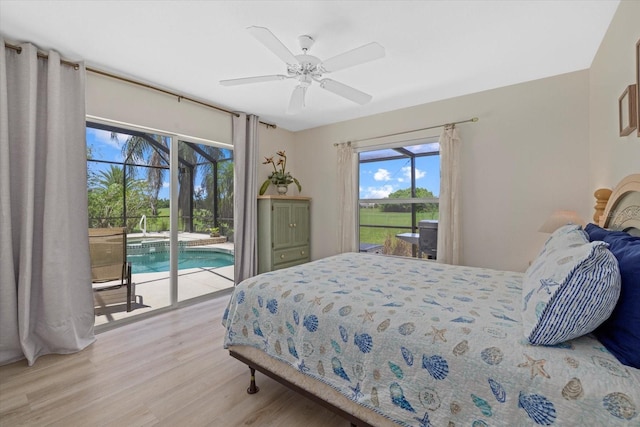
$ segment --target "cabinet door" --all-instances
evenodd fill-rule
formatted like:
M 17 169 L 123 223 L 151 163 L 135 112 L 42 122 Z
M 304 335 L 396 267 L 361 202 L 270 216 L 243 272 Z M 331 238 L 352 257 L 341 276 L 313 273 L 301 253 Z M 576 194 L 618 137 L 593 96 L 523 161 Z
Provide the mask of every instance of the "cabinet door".
M 287 201 L 274 201 L 272 205 L 272 235 L 273 249 L 276 249 L 291 246 L 291 236 L 293 225 L 291 214 L 291 203 Z
M 310 226 L 309 221 L 309 206 L 308 202 L 293 202 L 291 205 L 291 222 L 293 225 L 292 229 L 291 246 L 306 245 L 309 241 L 309 230 Z

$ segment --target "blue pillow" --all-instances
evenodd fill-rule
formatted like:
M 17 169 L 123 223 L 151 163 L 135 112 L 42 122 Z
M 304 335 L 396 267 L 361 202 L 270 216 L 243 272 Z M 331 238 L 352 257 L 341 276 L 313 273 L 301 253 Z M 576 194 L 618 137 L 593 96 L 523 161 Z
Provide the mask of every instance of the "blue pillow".
M 600 240 L 609 244 L 609 249 L 614 255 L 618 261 L 622 281 L 620 298 L 612 314 L 594 333 L 606 348 L 622 363 L 640 369 L 640 237 L 635 237 L 623 232 L 606 230 L 590 223 L 585 229 L 591 241 Z
M 523 304 L 522 316 L 523 320 L 523 332 L 528 342 L 535 345 L 554 345 L 592 332 L 610 316 L 617 302 L 620 291 L 620 277 L 618 263 L 604 242 L 588 242 L 587 236 L 579 226 L 568 225 L 560 228 L 553 233 L 536 259 L 525 273 L 522 290 Z
M 619 233 L 628 234 L 623 232 L 615 232 L 608 230 L 602 228 L 590 222 L 584 229 L 588 236 L 590 242 L 597 241 L 603 241 L 605 236 L 612 233 Z

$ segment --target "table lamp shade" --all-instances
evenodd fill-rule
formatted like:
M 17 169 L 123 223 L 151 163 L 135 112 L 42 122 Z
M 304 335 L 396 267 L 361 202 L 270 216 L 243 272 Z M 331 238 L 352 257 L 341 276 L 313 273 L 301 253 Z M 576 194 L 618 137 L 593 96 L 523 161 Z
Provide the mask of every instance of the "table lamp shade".
M 546 233 L 552 233 L 558 228 L 567 224 L 575 224 L 579 225 L 584 226 L 585 222 L 575 211 L 566 211 L 562 210 L 560 211 L 556 211 L 550 216 L 547 219 L 542 225 L 538 231 Z

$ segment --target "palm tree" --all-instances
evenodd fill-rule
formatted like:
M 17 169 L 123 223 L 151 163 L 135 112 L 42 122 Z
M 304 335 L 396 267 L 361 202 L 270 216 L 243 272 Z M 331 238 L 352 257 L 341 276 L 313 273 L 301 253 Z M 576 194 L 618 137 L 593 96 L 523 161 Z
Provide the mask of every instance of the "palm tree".
M 206 189 L 207 196 L 206 200 L 207 206 L 213 207 L 217 202 L 217 212 L 212 212 L 215 217 L 231 218 L 233 215 L 233 161 L 229 157 L 231 152 L 212 146 L 200 146 L 207 154 L 209 158 L 214 159 L 216 167 L 214 169 L 214 163 L 209 161 L 198 165 L 203 168 L 201 186 Z M 214 196 L 218 199 L 214 201 Z M 216 186 L 216 177 L 217 179 L 217 189 Z
M 183 218 L 183 226 L 185 231 L 193 231 L 193 213 L 191 210 L 191 204 L 193 181 L 193 177 L 196 176 L 197 170 L 198 154 L 185 143 L 181 141 L 178 144 L 179 171 L 178 176 L 178 210 L 179 218 Z
M 163 186 L 165 169 L 168 168 L 168 154 L 169 147 L 167 138 L 159 135 L 154 135 L 146 134 L 146 138 L 141 136 L 133 135 L 129 136 L 123 145 L 121 150 L 125 165 L 130 164 L 129 170 L 132 178 L 136 176 L 136 168 L 131 167 L 131 163 L 149 166 L 146 168 L 146 175 L 148 186 L 150 193 L 149 202 L 152 215 L 157 215 L 157 202 L 159 193 Z M 117 139 L 118 134 L 112 131 L 111 136 L 112 139 Z M 155 141 L 160 147 L 164 147 L 166 151 L 156 146 L 150 140 Z
M 196 185 L 192 177 L 201 176 L 200 186 L 204 191 L 205 197 L 199 199 L 198 208 L 210 212 L 202 218 L 203 222 L 202 227 L 217 226 L 216 219 L 220 212 L 220 206 L 218 206 L 218 212 L 215 212 L 215 203 L 220 201 L 221 186 L 226 184 L 220 181 L 221 173 L 220 168 L 215 166 L 220 165 L 222 160 L 227 156 L 227 151 L 214 146 L 181 142 L 179 145 L 179 157 L 185 164 L 193 167 L 181 167 L 179 177 L 179 208 L 183 212 L 188 212 L 190 192 L 191 185 Z M 228 178 L 225 182 L 229 188 L 233 189 L 233 172 L 231 169 L 231 177 L 230 184 Z M 215 185 L 216 180 L 214 176 L 217 170 L 218 182 L 217 189 Z M 218 200 L 213 199 L 218 196 Z M 199 211 L 201 215 L 203 211 Z
M 124 220 L 124 203 L 126 198 L 127 212 L 133 215 L 141 215 L 141 211 L 146 208 L 147 185 L 145 181 L 132 179 L 126 180 L 126 189 L 123 185 L 125 181 L 123 167 L 111 164 L 108 169 L 101 170 L 92 176 L 89 185 L 89 212 L 91 220 L 104 227 L 128 223 Z
M 219 202 L 218 207 L 218 213 L 220 217 L 233 219 L 234 189 L 234 168 L 233 161 L 230 159 L 219 163 L 218 172 L 218 198 Z
M 116 165 L 110 165 L 110 168 L 106 170 L 100 170 L 94 178 L 94 185 L 99 188 L 106 189 L 115 184 L 122 185 L 124 180 L 124 175 L 123 168 Z M 134 181 L 132 180 L 127 180 L 127 189 L 131 188 Z

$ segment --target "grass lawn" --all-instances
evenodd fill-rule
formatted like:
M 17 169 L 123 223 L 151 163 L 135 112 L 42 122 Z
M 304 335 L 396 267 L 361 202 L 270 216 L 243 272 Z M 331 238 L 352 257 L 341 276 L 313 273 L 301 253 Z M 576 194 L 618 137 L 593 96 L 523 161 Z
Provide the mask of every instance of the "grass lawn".
M 383 244 L 388 235 L 392 237 L 399 233 L 411 232 L 410 228 L 396 228 L 399 227 L 411 227 L 411 213 L 381 212 L 379 208 L 360 208 L 360 243 L 366 243 Z M 433 214 L 426 212 L 418 212 L 416 215 L 416 221 L 427 219 L 438 219 L 438 213 Z M 377 225 L 388 226 L 391 228 L 381 228 L 363 227 L 363 225 Z
M 152 231 L 156 232 L 165 231 L 169 230 L 169 208 L 157 208 L 158 217 L 153 217 L 147 216 L 147 231 Z
M 170 208 L 157 208 L 158 217 L 147 215 L 147 231 L 155 232 L 168 231 L 170 223 L 169 217 L 170 213 Z M 200 218 L 194 218 L 194 225 L 196 232 L 208 232 L 208 228 L 212 225 L 205 225 Z M 140 224 L 136 221 L 133 232 L 139 232 L 141 231 L 138 226 Z M 183 221 L 179 218 L 179 230 L 183 230 Z
M 379 208 L 360 208 L 360 243 L 367 243 L 384 245 L 385 239 L 389 236 L 394 239 L 396 234 L 401 233 L 411 232 L 410 228 L 397 228 L 399 227 L 411 227 L 411 213 L 381 212 Z M 147 222 L 147 231 L 163 231 L 169 229 L 169 208 L 158 208 L 158 218 L 148 217 Z M 437 211 L 434 215 L 427 212 L 418 212 L 416 216 L 417 221 L 425 219 L 438 219 Z M 361 225 L 374 225 L 387 226 L 390 228 L 380 228 L 364 227 Z M 197 218 L 195 222 L 196 229 L 202 229 L 203 226 Z M 136 223 L 135 230 L 138 228 Z
M 152 216 L 148 213 L 146 217 L 147 225 L 147 232 L 157 232 L 168 231 L 170 227 L 170 222 L 169 218 L 170 212 L 170 208 L 157 208 L 158 216 Z M 210 211 L 203 209 L 195 209 L 193 223 L 194 233 L 208 233 L 213 226 L 213 219 Z M 223 218 L 219 218 L 219 226 L 220 232 L 229 237 L 233 232 L 228 219 Z M 139 232 L 143 231 L 139 227 L 140 216 L 127 221 L 132 232 Z M 179 217 L 178 224 L 178 230 L 181 231 L 185 230 L 184 220 Z

